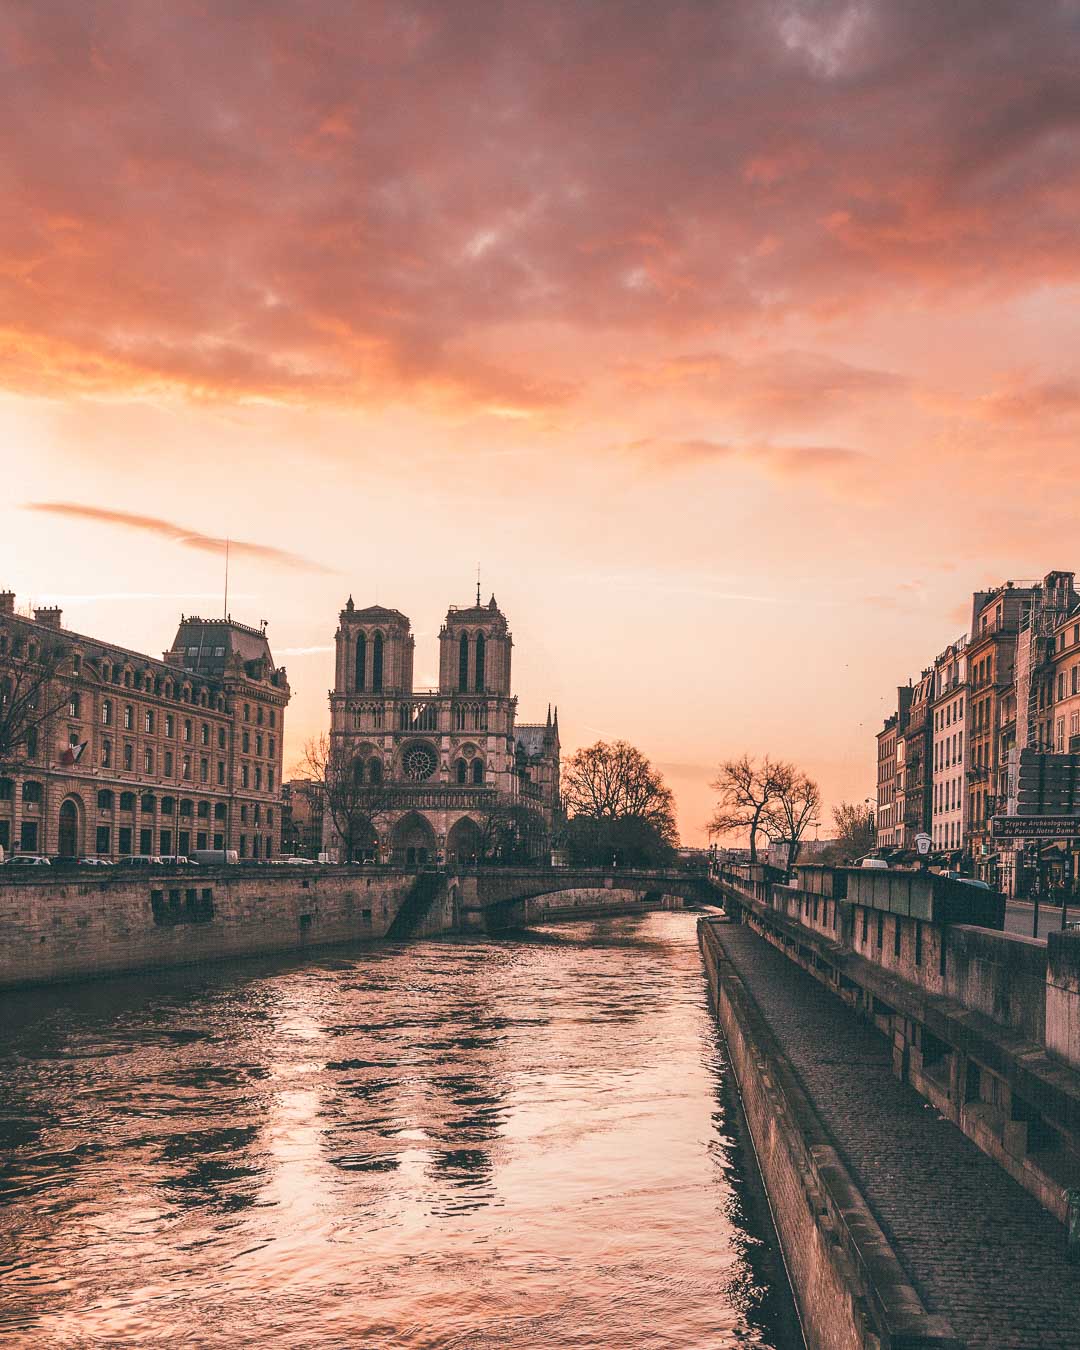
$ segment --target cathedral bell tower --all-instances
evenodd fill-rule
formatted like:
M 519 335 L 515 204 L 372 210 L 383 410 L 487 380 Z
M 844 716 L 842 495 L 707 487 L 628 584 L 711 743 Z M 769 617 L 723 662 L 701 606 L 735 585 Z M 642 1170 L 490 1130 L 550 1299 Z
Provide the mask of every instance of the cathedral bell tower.
M 493 595 L 486 606 L 482 604 L 478 588 L 476 605 L 466 608 L 450 607 L 440 634 L 440 694 L 484 694 L 509 697 L 511 688 L 511 653 L 513 644 L 505 616 L 500 612 Z
M 414 641 L 409 619 L 399 611 L 376 605 L 356 610 L 351 596 L 340 614 L 336 640 L 336 691 L 348 694 L 412 694 Z

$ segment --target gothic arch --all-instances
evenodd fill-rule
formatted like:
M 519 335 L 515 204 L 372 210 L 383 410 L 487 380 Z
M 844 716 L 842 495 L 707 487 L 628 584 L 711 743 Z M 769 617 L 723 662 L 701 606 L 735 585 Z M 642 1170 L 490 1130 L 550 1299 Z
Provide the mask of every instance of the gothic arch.
M 410 812 L 396 822 L 391 833 L 391 861 L 396 866 L 415 867 L 435 864 L 437 856 L 437 843 L 434 830 L 426 818 L 417 812 Z
M 482 832 L 476 822 L 470 816 L 461 816 L 448 833 L 446 850 L 448 863 L 467 865 L 479 862 L 482 850 Z
M 355 647 L 355 690 L 363 691 L 366 687 L 366 668 L 367 638 L 365 633 L 361 632 L 357 637 Z

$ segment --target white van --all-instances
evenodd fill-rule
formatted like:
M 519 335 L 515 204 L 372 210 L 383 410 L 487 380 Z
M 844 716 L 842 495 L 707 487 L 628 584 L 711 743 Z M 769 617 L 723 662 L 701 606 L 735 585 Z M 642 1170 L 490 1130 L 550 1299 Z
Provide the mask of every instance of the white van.
M 232 849 L 197 849 L 189 851 L 187 858 L 191 863 L 206 866 L 215 866 L 235 864 L 239 862 L 238 850 Z

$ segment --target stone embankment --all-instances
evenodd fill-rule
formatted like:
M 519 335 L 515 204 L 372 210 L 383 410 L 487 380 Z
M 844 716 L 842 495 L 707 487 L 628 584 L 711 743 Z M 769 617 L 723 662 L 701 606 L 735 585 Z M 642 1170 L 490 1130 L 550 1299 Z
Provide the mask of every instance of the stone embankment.
M 457 922 L 457 894 L 452 884 L 418 895 L 428 875 L 397 871 L 279 866 L 139 870 L 98 879 L 82 872 L 68 876 L 42 868 L 0 885 L 0 989 L 247 956 L 387 937 L 400 914 L 409 916 L 408 931 L 393 936 L 420 936 L 451 930 Z
M 718 1016 L 726 1034 L 795 1289 L 812 1345 L 946 1345 L 1020 1347 L 1080 1345 L 1080 1282 L 1067 1259 L 1064 1219 L 1074 1205 L 1080 1125 L 1079 1056 L 1080 934 L 1056 935 L 1048 949 L 999 931 L 1001 899 L 925 876 L 856 876 L 808 866 L 783 886 L 761 869 L 739 869 L 721 879 L 727 918 L 701 922 L 700 939 Z

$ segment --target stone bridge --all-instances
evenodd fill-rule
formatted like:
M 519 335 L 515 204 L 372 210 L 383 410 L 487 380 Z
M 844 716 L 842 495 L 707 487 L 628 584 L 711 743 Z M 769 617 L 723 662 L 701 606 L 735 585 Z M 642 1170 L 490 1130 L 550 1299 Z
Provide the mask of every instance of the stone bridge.
M 512 867 L 485 866 L 448 870 L 446 883 L 460 928 L 487 931 L 523 926 L 548 918 L 662 908 L 665 895 L 696 903 L 720 904 L 720 893 L 706 875 L 667 869 Z M 555 896 L 576 891 L 575 902 L 560 906 Z

